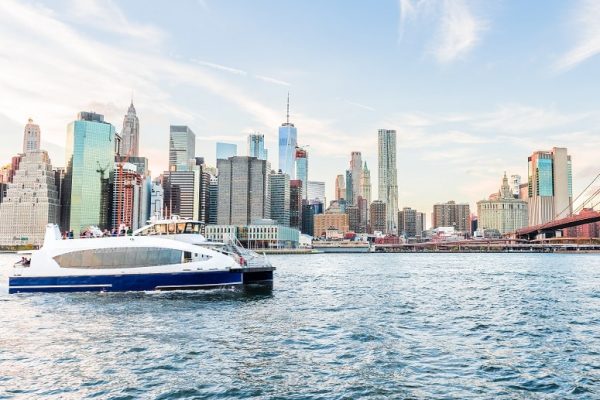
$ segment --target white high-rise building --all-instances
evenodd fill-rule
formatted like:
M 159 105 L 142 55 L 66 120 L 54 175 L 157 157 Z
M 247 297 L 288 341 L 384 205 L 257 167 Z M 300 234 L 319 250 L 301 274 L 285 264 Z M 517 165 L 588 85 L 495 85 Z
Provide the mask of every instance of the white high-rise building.
M 520 196 L 521 176 L 517 174 L 514 174 L 510 176 L 510 188 L 514 198 L 519 198 Z
M 159 183 L 152 183 L 150 199 L 150 216 L 159 218 L 159 219 L 163 218 L 164 193 L 163 186 Z
M 18 169 L 13 178 L 13 182 L 8 184 L 6 196 L 0 206 L 0 245 L 17 245 L 30 244 L 38 246 L 43 244 L 46 226 L 50 223 L 58 224 L 59 220 L 59 201 L 57 189 L 55 183 L 55 177 L 47 151 L 37 150 L 26 152 L 22 157 Z
M 386 228 L 388 233 L 397 233 L 398 196 L 397 171 L 396 156 L 396 130 L 379 129 L 378 134 L 378 191 L 379 199 L 386 204 Z
M 27 152 L 40 150 L 40 140 L 41 135 L 39 125 L 33 123 L 33 120 L 30 118 L 27 123 L 24 130 L 23 147 L 23 153 L 27 153 Z
M 124 118 L 123 123 L 123 128 L 121 134 L 121 145 L 120 154 L 124 156 L 128 155 L 136 158 L 139 154 L 139 120 L 136 114 L 136 111 L 132 101 Z
M 352 199 L 347 199 L 351 204 L 356 205 L 358 204 L 358 197 L 362 195 L 361 181 L 362 171 L 362 159 L 361 152 L 357 151 L 353 151 L 351 154 L 350 166 L 350 170 L 352 175 Z

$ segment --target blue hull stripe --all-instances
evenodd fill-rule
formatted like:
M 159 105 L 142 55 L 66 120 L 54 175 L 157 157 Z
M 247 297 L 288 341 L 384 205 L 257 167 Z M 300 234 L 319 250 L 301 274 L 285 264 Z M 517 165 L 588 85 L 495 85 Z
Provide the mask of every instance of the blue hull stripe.
M 142 274 L 103 275 L 91 275 L 44 277 L 9 277 L 9 293 L 36 292 L 62 292 L 85 291 L 140 291 L 178 289 L 189 289 L 239 285 L 243 283 L 242 272 L 218 271 L 201 271 L 196 272 L 164 273 Z

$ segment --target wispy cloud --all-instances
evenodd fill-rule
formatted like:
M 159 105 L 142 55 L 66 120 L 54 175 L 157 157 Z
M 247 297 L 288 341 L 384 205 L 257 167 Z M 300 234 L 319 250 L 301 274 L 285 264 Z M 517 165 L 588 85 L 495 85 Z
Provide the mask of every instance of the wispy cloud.
M 107 32 L 122 35 L 142 41 L 154 44 L 162 42 L 166 36 L 163 31 L 152 26 L 130 20 L 112 0 L 71 0 L 67 12 L 80 21 L 85 21 L 86 26 Z
M 285 86 L 291 86 L 291 84 L 285 81 L 270 77 L 259 75 L 254 75 L 255 78 L 262 81 L 278 85 Z
M 123 43 L 138 37 L 139 32 L 116 27 L 113 33 L 124 36 L 125 41 L 103 42 L 105 36 L 96 37 L 86 34 L 62 19 L 63 13 L 45 8 L 36 3 L 24 3 L 14 0 L 2 0 L 0 4 L 0 78 L 0 119 L 6 118 L 9 122 L 0 127 L 0 136 L 14 136 L 14 127 L 23 125 L 30 116 L 41 125 L 45 140 L 52 143 L 54 147 L 63 146 L 65 127 L 78 111 L 88 108 L 105 113 L 106 119 L 118 126 L 127 106 L 114 106 L 128 101 L 132 88 L 135 92 L 136 104 L 142 123 L 142 146 L 147 154 L 157 154 L 151 161 L 151 168 L 157 172 L 165 168 L 166 154 L 163 150 L 169 123 L 177 122 L 203 128 L 230 126 L 211 119 L 210 124 L 193 101 L 222 101 L 236 106 L 241 124 L 266 132 L 275 131 L 284 118 L 284 109 L 275 109 L 259 99 L 254 90 L 247 90 L 248 82 L 239 82 L 216 73 L 220 71 L 288 87 L 288 82 L 264 76 L 257 77 L 244 70 L 201 60 L 185 61 L 163 54 L 158 50 L 141 46 L 132 48 Z M 296 112 L 293 120 L 302 130 L 302 142 L 313 144 L 312 151 L 316 154 L 340 155 L 350 152 L 350 147 L 360 142 L 338 128 L 333 120 L 315 117 Z M 345 145 L 323 143 L 323 134 L 339 138 Z M 60 166 L 63 154 L 52 154 L 53 160 Z M 1 149 L 2 157 L 7 157 L 15 150 Z M 31 54 L 35 54 L 36 62 L 31 62 Z M 282 105 L 286 98 L 282 95 Z
M 193 59 L 191 61 L 199 65 L 207 67 L 226 72 L 238 75 L 246 76 L 247 72 L 243 70 L 226 66 L 214 63 L 199 60 Z
M 191 61 L 196 64 L 206 67 L 236 75 L 244 76 L 248 76 L 261 81 L 273 84 L 290 87 L 292 85 L 288 82 L 274 78 L 262 75 L 258 75 L 250 74 L 244 70 L 223 65 L 205 61 L 193 59 Z
M 341 100 L 345 103 L 354 107 L 369 111 L 375 111 L 375 108 L 371 107 L 371 106 L 356 102 L 342 98 L 339 100 Z
M 438 62 L 445 64 L 459 59 L 469 53 L 481 40 L 482 33 L 487 29 L 487 23 L 475 15 L 466 0 L 446 0 L 442 2 L 437 0 L 399 0 L 399 7 L 400 11 L 398 35 L 401 42 L 409 25 L 423 24 L 416 27 L 427 33 L 434 32 L 429 47 L 431 52 Z M 431 29 L 432 24 L 435 28 Z
M 434 53 L 439 62 L 446 63 L 451 62 L 469 52 L 480 40 L 480 36 L 484 29 L 485 25 L 482 21 L 476 18 L 464 0 L 446 0 L 444 3 L 444 10 L 441 21 L 440 29 L 437 35 L 437 43 L 434 47 Z
M 576 32 L 577 38 L 574 47 L 559 58 L 554 67 L 557 72 L 568 70 L 574 67 L 592 57 L 600 53 L 600 2 L 593 0 L 583 0 L 573 13 L 569 25 L 571 30 Z

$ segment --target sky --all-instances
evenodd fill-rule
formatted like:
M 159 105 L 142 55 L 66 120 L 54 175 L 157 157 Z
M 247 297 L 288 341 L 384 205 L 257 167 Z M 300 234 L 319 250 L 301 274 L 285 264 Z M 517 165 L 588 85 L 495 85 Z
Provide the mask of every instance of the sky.
M 132 95 L 140 121 L 140 154 L 147 157 L 154 177 L 167 168 L 169 124 L 187 124 L 197 135 L 196 153 L 214 165 L 216 141 L 237 143 L 239 155 L 245 155 L 248 132 L 264 133 L 272 166 L 277 166 L 277 128 L 285 121 L 286 99 L 290 92 L 290 119 L 298 129 L 298 142 L 309 150 L 309 180 L 325 181 L 327 198 L 333 198 L 335 176 L 348 169 L 351 151 L 361 151 L 371 171 L 373 199 L 377 199 L 377 130 L 381 128 L 397 130 L 399 205 L 430 213 L 434 203 L 452 200 L 474 204 L 500 188 L 502 173 L 527 175 L 527 156 L 535 151 L 567 146 L 572 157 L 575 195 L 600 172 L 600 105 L 598 73 L 600 66 L 600 2 L 589 0 L 574 1 L 396 0 L 370 2 L 351 0 L 256 1 L 205 0 L 153 1 L 79 0 L 35 1 L 1 0 L 0 13 L 0 164 L 20 151 L 24 126 L 30 117 L 42 128 L 42 147 L 48 150 L 55 166 L 64 166 L 66 126 L 81 111 L 97 111 L 120 130 Z

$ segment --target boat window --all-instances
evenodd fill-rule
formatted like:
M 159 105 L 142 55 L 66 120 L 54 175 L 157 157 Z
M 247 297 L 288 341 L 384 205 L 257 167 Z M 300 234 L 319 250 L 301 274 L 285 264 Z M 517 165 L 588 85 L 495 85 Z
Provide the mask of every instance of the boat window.
M 187 223 L 186 225 L 185 232 L 183 233 L 190 234 L 197 233 L 199 232 L 198 225 L 197 223 Z
M 185 225 L 187 224 L 183 223 L 177 223 L 177 233 L 179 234 L 184 233 L 185 229 Z
M 155 225 L 155 229 L 157 234 L 162 235 L 162 234 L 166 234 L 166 225 L 164 224 L 157 224 L 159 225 Z
M 183 251 L 174 249 L 137 247 L 135 248 L 112 248 L 81 250 L 63 254 L 54 257 L 54 260 L 58 263 L 61 268 L 131 268 L 146 267 L 177 264 L 181 263 Z
M 169 223 L 168 226 L 168 233 L 170 234 L 174 234 L 176 231 L 176 227 L 175 223 Z

